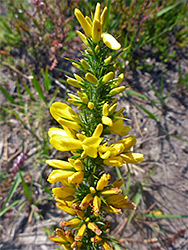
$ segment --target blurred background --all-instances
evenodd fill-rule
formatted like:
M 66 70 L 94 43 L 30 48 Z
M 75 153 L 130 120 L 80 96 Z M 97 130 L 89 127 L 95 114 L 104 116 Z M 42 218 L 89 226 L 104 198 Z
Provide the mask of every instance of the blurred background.
M 100 2 L 102 7 L 107 6 L 109 10 L 104 30 L 114 35 L 125 50 L 119 55 L 116 74 L 125 73 L 123 84 L 128 88 L 120 97 L 120 107 L 126 107 L 125 112 L 132 126 L 132 133 L 137 139 L 136 152 L 144 153 L 146 159 L 138 165 L 129 164 L 119 169 L 109 168 L 111 174 L 122 176 L 125 180 L 124 191 L 137 206 L 137 210 L 130 213 L 126 212 L 120 215 L 111 216 L 112 224 L 111 236 L 120 242 L 119 246 L 114 245 L 114 250 L 137 249 L 141 250 L 154 249 L 187 249 L 188 239 L 188 202 L 187 198 L 188 188 L 188 141 L 187 124 L 188 110 L 188 2 L 184 0 L 180 1 L 174 0 L 113 0 L 96 1 L 92 0 L 0 0 L 0 122 L 1 126 L 0 135 L 0 208 L 0 249 L 42 249 L 55 249 L 54 244 L 48 240 L 48 236 L 53 234 L 54 229 L 62 219 L 70 217 L 55 208 L 55 203 L 51 194 L 51 186 L 46 180 L 51 168 L 44 162 L 50 158 L 68 159 L 70 153 L 58 152 L 49 144 L 47 131 L 52 126 L 58 126 L 49 113 L 49 107 L 55 101 L 67 102 L 67 94 L 76 92 L 75 88 L 67 85 L 66 78 L 77 71 L 65 57 L 73 59 L 82 58 L 83 44 L 76 34 L 76 30 L 82 31 L 74 15 L 74 9 L 79 8 L 83 14 L 92 17 L 96 3 Z

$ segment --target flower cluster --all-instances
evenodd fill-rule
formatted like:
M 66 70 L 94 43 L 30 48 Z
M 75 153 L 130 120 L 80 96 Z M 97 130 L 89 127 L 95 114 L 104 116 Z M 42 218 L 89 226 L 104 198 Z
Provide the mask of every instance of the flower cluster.
M 72 155 L 67 161 L 55 159 L 51 159 L 46 162 L 54 168 L 47 180 L 51 183 L 61 182 L 62 186 L 58 187 L 52 189 L 53 195 L 57 203 L 57 207 L 74 217 L 70 221 L 61 221 L 61 228 L 56 229 L 56 236 L 50 236 L 51 240 L 61 245 L 63 249 L 67 250 L 74 249 L 103 249 L 108 250 L 113 249 L 107 234 L 109 230 L 110 223 L 106 220 L 107 213 L 121 213 L 122 209 L 135 209 L 135 205 L 131 202 L 122 193 L 121 186 L 124 180 L 120 179 L 110 183 L 111 175 L 105 171 L 108 166 L 115 166 L 120 167 L 126 163 L 137 163 L 143 161 L 143 154 L 132 152 L 131 149 L 136 143 L 135 137 L 129 134 L 131 127 L 124 124 L 127 117 L 123 114 L 124 108 L 118 109 L 117 100 L 113 97 L 126 89 L 120 85 L 124 77 L 123 73 L 115 77 L 116 65 L 115 60 L 122 51 L 118 51 L 114 56 L 108 55 L 110 49 L 115 50 L 119 50 L 121 46 L 115 38 L 111 35 L 102 31 L 108 11 L 106 6 L 101 14 L 100 5 L 98 2 L 92 21 L 88 16 L 84 17 L 80 10 L 75 9 L 75 14 L 84 32 L 76 31 L 83 42 L 85 47 L 84 58 L 79 61 L 71 60 L 73 65 L 79 69 L 80 75 L 74 74 L 74 78 L 67 78 L 68 84 L 78 88 L 77 95 L 69 94 L 69 103 L 75 105 L 80 111 L 78 115 L 68 104 L 57 102 L 52 104 L 50 111 L 55 120 L 61 125 L 61 128 L 50 128 L 49 132 L 50 142 L 53 147 L 60 151 L 70 151 Z M 123 139 L 113 143 L 108 135 L 115 134 L 123 136 Z

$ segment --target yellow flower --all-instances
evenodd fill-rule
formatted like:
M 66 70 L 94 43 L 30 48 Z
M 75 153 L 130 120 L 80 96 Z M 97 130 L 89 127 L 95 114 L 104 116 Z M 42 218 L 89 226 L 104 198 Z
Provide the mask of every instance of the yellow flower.
M 102 210 L 106 211 L 110 213 L 120 213 L 123 208 L 131 209 L 135 209 L 135 205 L 127 200 L 127 197 L 121 196 L 122 190 L 118 188 L 123 184 L 123 180 L 120 179 L 116 181 L 109 186 L 108 183 L 111 177 L 110 174 L 103 174 L 96 184 L 96 188 L 92 187 L 90 187 L 90 193 L 87 194 L 81 202 L 80 205 L 81 209 L 83 210 L 87 208 L 90 205 L 95 216 L 99 216 L 100 211 Z
M 93 197 L 90 193 L 86 195 L 82 201 L 80 205 L 81 209 L 83 210 L 87 208 L 93 199 Z
M 117 209 L 127 209 L 134 210 L 135 208 L 135 204 L 130 202 L 130 201 L 127 200 L 127 196 L 125 196 L 125 197 L 120 194 L 115 195 L 107 196 L 106 199 L 107 203 L 113 207 Z
M 96 233 L 96 235 L 101 235 L 102 232 L 95 223 L 91 222 L 90 223 L 89 221 L 87 225 L 89 229 Z
M 103 190 L 103 188 L 107 185 L 109 180 L 110 180 L 111 177 L 110 174 L 103 174 L 97 183 L 96 190 L 97 188 L 97 191 Z
M 82 149 L 82 142 L 77 139 L 74 139 L 67 136 L 63 136 L 60 134 L 53 134 L 50 138 L 50 142 L 52 146 L 56 149 L 60 151 L 71 151 L 79 149 Z
M 69 162 L 59 160 L 51 159 L 53 160 L 48 160 L 45 162 L 51 166 L 59 168 L 61 170 L 53 170 L 51 174 L 49 175 L 48 180 L 50 183 L 54 183 L 60 181 L 62 182 L 62 185 L 66 179 L 70 185 L 71 183 L 76 184 L 77 184 L 77 187 L 82 181 L 84 176 L 83 169 L 83 165 L 81 161 L 82 160 L 76 159 L 78 160 L 74 160 L 70 158 L 69 157 Z
M 65 233 L 64 230 L 63 230 L 59 228 L 56 229 L 56 234 L 58 235 L 54 236 L 49 236 L 49 239 L 52 241 L 56 242 L 62 246 L 64 250 L 69 250 L 73 249 L 71 247 L 72 242 L 71 239 L 70 241 L 71 237 L 67 237 L 67 235 L 68 233 Z M 73 234 L 70 232 L 69 232 L 69 235 Z
M 76 8 L 75 11 L 75 15 L 77 18 L 84 31 L 88 37 L 92 37 L 93 42 L 98 44 L 102 36 L 103 41 L 107 47 L 108 47 L 113 50 L 117 50 L 121 48 L 121 46 L 119 42 L 111 35 L 107 33 L 102 33 L 102 29 L 106 19 L 107 15 L 107 7 L 105 7 L 102 13 L 102 15 L 100 11 L 100 3 L 97 3 L 94 15 L 93 23 L 89 17 L 84 17 L 80 10 Z M 89 46 L 89 44 L 86 37 L 81 32 L 77 32 L 82 41 L 87 45 L 85 46 Z M 75 66 L 78 67 L 78 65 Z
M 106 241 L 102 241 L 101 244 L 103 246 L 104 250 L 113 250 L 113 249 Z
M 72 201 L 63 200 L 59 199 L 56 199 L 57 203 L 56 204 L 57 207 L 62 210 L 71 215 L 75 215 L 75 211 L 72 206 L 73 205 Z
M 52 189 L 53 195 L 55 198 L 56 199 L 63 200 L 72 201 L 74 199 L 75 189 L 76 188 L 70 187 L 57 187 L 59 188 L 54 188 Z
M 74 171 L 67 171 L 57 170 L 53 170 L 51 174 L 49 176 L 47 180 L 51 183 L 55 183 L 60 181 L 63 180 L 67 180 L 68 178 L 69 177 L 74 174 Z
M 77 218 L 74 218 L 68 221 L 62 221 L 61 224 L 62 227 L 77 227 L 81 222 L 81 220 Z
M 82 134 L 77 134 L 78 139 L 70 138 L 66 133 L 66 137 L 64 134 L 63 130 L 55 129 L 54 130 L 55 132 L 53 133 L 53 129 L 51 129 L 49 135 L 51 135 L 50 140 L 51 145 L 55 148 L 60 151 L 73 151 L 79 149 L 83 149 L 83 153 L 82 157 L 89 156 L 93 158 L 97 157 L 98 148 L 103 139 L 100 136 L 103 130 L 103 126 L 102 124 L 98 124 L 92 136 L 90 137 L 83 136 Z
M 130 126 L 124 126 L 124 122 L 123 119 L 115 119 L 114 121 L 113 119 L 113 124 L 109 129 L 111 133 L 114 133 L 119 135 L 124 136 L 128 135 L 128 131 L 129 133 L 131 129 Z
M 123 159 L 124 163 L 133 163 L 135 164 L 140 162 L 143 161 L 144 157 L 143 154 L 139 153 L 134 153 L 128 152 L 130 153 L 125 153 L 121 154 L 121 156 Z
M 122 167 L 121 166 L 125 163 L 136 163 L 140 162 L 144 159 L 143 154 L 131 152 L 127 152 L 131 149 L 132 145 L 133 147 L 136 143 L 136 138 L 133 136 L 129 136 L 113 144 L 112 144 L 108 147 L 104 144 L 100 145 L 98 149 L 99 154 L 102 159 L 104 159 L 104 161 L 103 161 L 105 165 Z
M 101 205 L 101 199 L 97 196 L 95 196 L 93 200 L 93 211 L 95 215 L 95 216 L 99 216 L 100 209 Z
M 55 120 L 63 126 L 65 126 L 70 129 L 77 130 L 80 128 L 80 125 L 79 125 L 81 122 L 79 117 L 67 104 L 59 102 L 56 102 L 51 105 L 50 110 L 51 115 L 53 116 Z

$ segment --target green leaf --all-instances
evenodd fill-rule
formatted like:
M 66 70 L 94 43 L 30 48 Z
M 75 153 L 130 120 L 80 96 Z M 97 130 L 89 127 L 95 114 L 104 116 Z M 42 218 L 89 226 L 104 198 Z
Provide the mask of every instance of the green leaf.
M 22 175 L 22 173 L 19 169 L 19 172 L 21 179 L 24 192 L 25 195 L 27 200 L 31 202 L 32 202 L 33 198 L 32 196 L 32 192 L 29 188 L 29 187 L 26 183 Z
M 152 113 L 140 105 L 139 104 L 135 104 L 140 108 L 144 111 L 144 112 L 148 114 L 149 118 L 153 119 L 157 122 L 160 122 L 160 119 L 156 117 L 158 116 L 156 116 Z
M 31 92 L 29 88 L 26 84 L 26 83 L 21 80 L 21 82 L 24 87 L 26 91 L 29 95 L 31 98 L 31 99 L 35 101 L 36 100 L 34 96 Z
M 17 172 L 16 177 L 9 193 L 5 202 L 6 205 L 10 200 L 14 194 L 18 187 L 21 181 L 21 179 L 19 173 L 18 174 Z
M 151 213 L 147 214 L 141 216 L 143 217 L 151 218 L 160 219 L 177 219 L 188 218 L 188 215 L 181 215 L 167 214 L 156 215 L 155 213 Z
M 34 73 L 31 71 L 31 72 L 33 76 L 32 82 L 35 88 L 39 95 L 39 96 L 41 99 L 42 100 L 45 102 L 46 102 L 42 89 Z
M 133 201 L 136 205 L 136 208 L 140 202 L 140 201 L 142 197 L 142 189 L 140 188 L 139 187 L 133 199 Z M 129 225 L 134 215 L 136 210 L 132 210 L 134 211 L 131 211 L 129 218 L 127 222 L 127 225 Z
M 16 102 L 15 102 L 13 97 L 7 92 L 7 90 L 0 85 L 0 90 L 3 94 L 11 103 L 16 105 Z
M 44 78 L 44 86 L 47 91 L 49 91 L 51 87 L 51 81 L 49 75 L 48 68 L 47 68 L 44 70 L 46 71 L 42 70 L 42 74 Z
M 18 200 L 17 200 L 12 203 L 7 207 L 0 211 L 0 217 L 4 214 L 11 208 L 17 204 L 22 200 L 20 199 Z
M 165 14 L 174 8 L 178 6 L 181 2 L 177 2 L 179 3 L 176 3 L 172 5 L 167 7 L 160 10 L 156 15 L 158 17 L 163 16 L 161 15 Z
M 126 89 L 126 91 L 129 95 L 133 95 L 141 98 L 147 100 L 148 100 L 150 99 L 146 96 L 142 94 L 130 89 Z

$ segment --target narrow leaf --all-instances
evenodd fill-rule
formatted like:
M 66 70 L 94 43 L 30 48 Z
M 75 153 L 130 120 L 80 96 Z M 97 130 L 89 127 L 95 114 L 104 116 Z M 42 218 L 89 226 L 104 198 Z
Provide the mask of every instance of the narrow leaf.
M 41 99 L 42 100 L 45 102 L 46 102 L 42 89 L 34 73 L 31 71 L 31 72 L 33 76 L 32 82 L 35 88 L 39 95 L 39 96 Z
M 0 217 L 4 214 L 11 208 L 17 204 L 22 200 L 20 199 L 18 200 L 17 200 L 12 203 L 7 207 L 0 211 Z
M 140 108 L 141 108 L 144 112 L 148 114 L 149 118 L 153 119 L 158 122 L 160 122 L 160 119 L 156 117 L 158 116 L 156 116 L 152 113 L 140 105 L 139 104 L 135 104 Z
M 10 200 L 14 194 L 17 189 L 17 188 L 19 185 L 21 181 L 21 180 L 20 176 L 17 172 L 16 177 L 9 193 L 5 202 L 6 205 Z
M 0 85 L 0 90 L 3 94 L 11 103 L 16 105 L 16 102 L 15 102 L 13 97 L 7 92 L 7 90 Z

